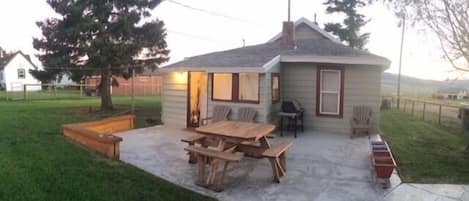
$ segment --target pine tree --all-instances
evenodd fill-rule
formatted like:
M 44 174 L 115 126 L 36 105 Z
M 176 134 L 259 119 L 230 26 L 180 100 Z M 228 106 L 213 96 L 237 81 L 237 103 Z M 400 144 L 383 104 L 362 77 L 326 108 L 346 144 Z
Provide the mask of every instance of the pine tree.
M 42 29 L 43 37 L 34 39 L 33 44 L 34 48 L 40 51 L 39 59 L 43 64 L 46 73 L 53 75 L 60 75 L 64 73 L 70 73 L 73 81 L 80 81 L 86 76 L 99 74 L 102 80 L 99 87 L 101 98 L 101 110 L 112 110 L 113 106 L 110 92 L 113 76 L 120 76 L 129 77 L 130 68 L 138 66 L 140 71 L 146 68 L 156 69 L 160 64 L 168 60 L 169 51 L 165 40 L 166 32 L 162 21 L 155 19 L 151 19 L 151 12 L 162 0 L 109 0 L 105 1 L 83 0 L 47 0 L 48 4 L 59 14 L 60 18 L 49 18 L 36 24 Z
M 359 49 L 364 49 L 364 47 L 368 41 L 370 33 L 360 34 L 360 29 L 368 22 L 362 14 L 358 13 L 357 8 L 366 6 L 366 3 L 362 0 L 328 0 L 323 4 L 327 6 L 326 12 L 329 14 L 336 13 L 344 13 L 346 16 L 342 23 L 329 23 L 325 24 L 325 30 L 334 34 L 338 36 L 341 41 L 345 41 L 348 46 Z

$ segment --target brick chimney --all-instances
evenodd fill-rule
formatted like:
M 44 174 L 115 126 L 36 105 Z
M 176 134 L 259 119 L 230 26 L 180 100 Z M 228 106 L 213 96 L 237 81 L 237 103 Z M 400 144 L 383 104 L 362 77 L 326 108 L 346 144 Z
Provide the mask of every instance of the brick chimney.
M 295 42 L 295 27 L 293 22 L 291 21 L 286 21 L 284 22 L 283 23 L 282 36 L 282 40 L 281 40 L 283 48 L 288 49 L 294 49 L 296 45 Z

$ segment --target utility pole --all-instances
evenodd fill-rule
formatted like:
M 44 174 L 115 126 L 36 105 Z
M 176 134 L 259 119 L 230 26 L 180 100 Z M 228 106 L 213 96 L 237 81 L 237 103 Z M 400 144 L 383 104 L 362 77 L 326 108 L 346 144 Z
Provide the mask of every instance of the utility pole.
M 131 89 L 131 114 L 135 114 L 135 67 L 132 67 L 132 72 Z
M 405 29 L 405 16 L 404 14 L 402 21 L 402 26 L 401 43 L 400 50 L 399 65 L 398 78 L 397 95 L 397 108 L 399 111 L 400 107 L 400 102 L 401 94 L 400 90 L 401 86 L 401 77 L 402 61 L 402 57 L 404 41 Z

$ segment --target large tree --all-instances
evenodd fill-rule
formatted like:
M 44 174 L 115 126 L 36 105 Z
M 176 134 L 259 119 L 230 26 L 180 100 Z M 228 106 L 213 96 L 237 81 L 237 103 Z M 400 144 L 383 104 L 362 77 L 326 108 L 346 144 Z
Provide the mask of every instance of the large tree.
M 438 36 L 439 42 L 444 56 L 451 64 L 455 69 L 469 72 L 469 0 L 393 0 L 392 2 L 395 10 L 398 16 L 407 18 L 415 23 L 422 23 Z
M 348 46 L 359 49 L 364 49 L 364 47 L 368 41 L 370 33 L 365 33 L 361 34 L 360 29 L 368 22 L 362 14 L 358 13 L 357 9 L 366 6 L 366 3 L 362 0 L 327 0 L 323 5 L 327 5 L 326 12 L 329 14 L 338 13 L 342 13 L 346 15 L 346 16 L 342 23 L 329 23 L 325 24 L 325 30 L 334 34 L 338 36 L 341 41 L 345 41 Z
M 155 19 L 151 19 L 151 12 L 162 0 L 47 0 L 48 4 L 59 14 L 60 18 L 49 18 L 36 24 L 42 29 L 43 37 L 34 39 L 33 46 L 40 51 L 39 59 L 43 64 L 46 72 L 55 75 L 66 73 L 71 73 L 71 77 L 76 81 L 80 80 L 89 75 L 100 75 L 101 81 L 99 88 L 101 97 L 101 110 L 112 110 L 113 106 L 110 91 L 113 76 L 121 76 L 128 77 L 131 68 L 157 68 L 159 64 L 167 61 L 169 52 L 165 40 L 166 32 L 162 21 Z

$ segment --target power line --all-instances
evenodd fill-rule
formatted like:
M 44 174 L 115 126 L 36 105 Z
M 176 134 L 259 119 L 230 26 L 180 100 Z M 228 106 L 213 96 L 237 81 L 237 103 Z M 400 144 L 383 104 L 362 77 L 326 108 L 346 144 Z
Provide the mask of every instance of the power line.
M 205 9 L 194 7 L 190 5 L 186 4 L 173 0 L 164 0 L 166 1 L 185 8 L 200 12 L 215 16 L 222 17 L 226 19 L 237 21 L 241 22 L 255 25 L 259 26 L 263 26 L 262 25 L 248 20 L 235 17 L 223 14 L 218 12 L 212 11 Z
M 209 37 L 206 37 L 192 34 L 178 31 L 170 30 L 168 29 L 167 31 L 171 33 L 186 37 L 194 39 L 201 40 L 214 43 L 227 42 L 229 41 L 215 40 Z

